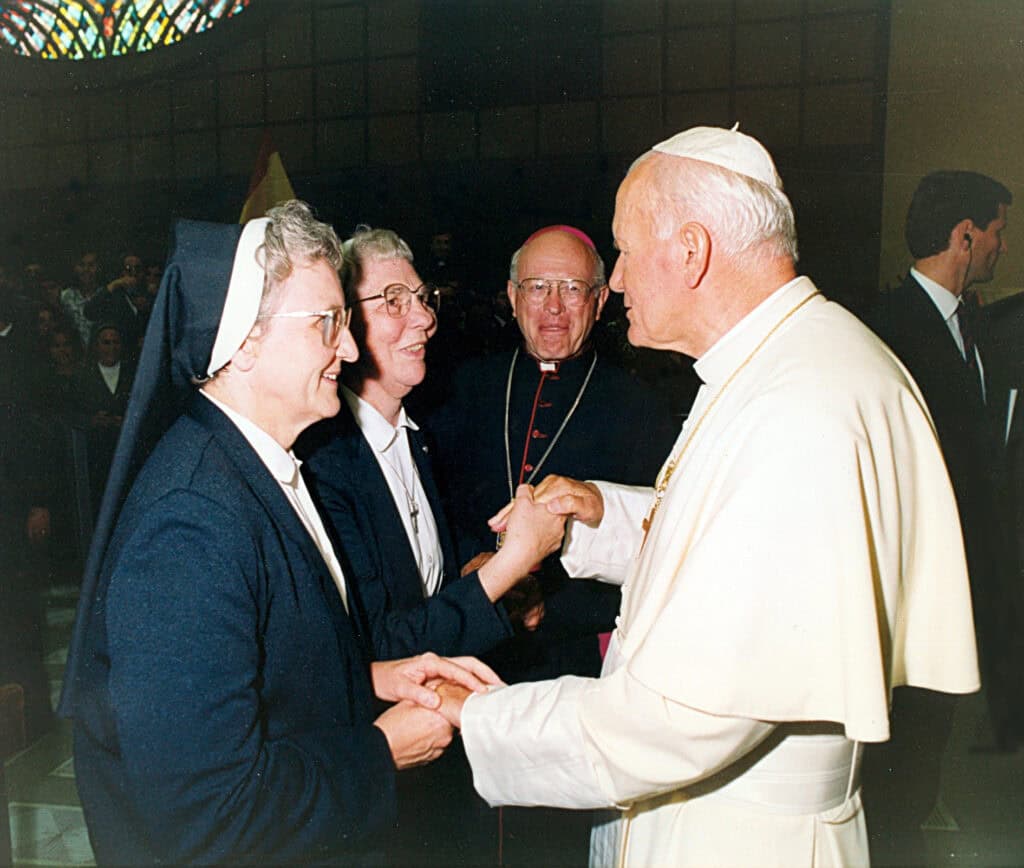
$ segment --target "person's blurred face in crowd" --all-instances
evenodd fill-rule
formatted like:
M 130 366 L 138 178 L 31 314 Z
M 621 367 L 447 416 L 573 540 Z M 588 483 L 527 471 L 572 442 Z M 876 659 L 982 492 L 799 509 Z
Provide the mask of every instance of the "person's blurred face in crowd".
M 123 275 L 131 278 L 136 282 L 144 275 L 142 259 L 134 254 L 129 254 L 124 257 L 122 264 L 122 271 Z
M 59 373 L 68 373 L 74 364 L 75 344 L 75 337 L 69 332 L 63 329 L 57 329 L 51 333 L 49 338 L 48 351 L 52 367 Z
M 354 327 L 362 354 L 359 368 L 361 382 L 357 390 L 362 397 L 383 412 L 383 408 L 375 397 L 383 398 L 387 404 L 399 401 L 424 379 L 426 372 L 426 347 L 437 328 L 437 314 L 428 304 L 433 300 L 427 294 L 433 291 L 433 287 L 425 288 L 412 263 L 402 258 L 372 259 L 362 262 L 361 279 L 356 291 L 358 299 L 354 311 Z
M 96 287 L 98 276 L 98 257 L 96 253 L 92 252 L 86 252 L 81 258 L 75 267 L 76 275 L 81 289 L 91 291 Z
M 32 289 L 38 286 L 42 278 L 42 266 L 38 263 L 28 263 L 24 269 L 24 283 L 27 288 Z
M 338 273 L 323 259 L 311 263 L 295 264 L 289 277 L 278 287 L 276 306 L 258 322 L 257 328 L 236 356 L 236 361 L 249 366 L 250 388 L 259 402 L 251 418 L 285 448 L 289 448 L 304 429 L 318 420 L 336 415 L 340 407 L 337 381 L 343 361 L 354 362 L 358 354 L 351 332 L 343 325 L 345 306 Z M 333 310 L 333 317 L 304 315 Z
M 53 307 L 58 306 L 61 289 L 60 285 L 57 281 L 50 279 L 44 279 L 40 282 L 39 291 L 41 301 Z
M 607 299 L 607 286 L 595 286 L 595 261 L 589 247 L 572 234 L 560 231 L 550 231 L 532 240 L 520 253 L 517 269 L 518 283 L 507 283 L 507 296 L 529 352 L 538 359 L 556 361 L 567 359 L 578 353 L 584 345 Z
M 36 322 L 37 328 L 37 333 L 40 337 L 45 338 L 51 333 L 54 323 L 53 312 L 47 308 L 38 309 Z
M 108 327 L 100 330 L 96 338 L 94 352 L 98 363 L 105 367 L 111 367 L 121 362 L 122 350 L 122 341 L 118 328 Z
M 152 263 L 146 266 L 145 275 L 145 281 L 146 289 L 150 296 L 155 296 L 159 288 L 162 276 L 162 267 L 158 264 Z
M 437 261 L 443 262 L 450 258 L 452 249 L 452 234 L 449 232 L 443 232 L 434 235 L 431 240 L 430 251 L 432 258 Z

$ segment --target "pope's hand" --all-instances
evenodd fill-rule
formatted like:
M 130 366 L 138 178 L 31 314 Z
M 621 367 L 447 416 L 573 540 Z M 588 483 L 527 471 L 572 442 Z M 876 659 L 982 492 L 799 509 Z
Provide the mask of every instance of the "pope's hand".
M 469 691 L 483 692 L 491 685 L 501 685 L 501 681 L 490 667 L 473 657 L 444 658 L 430 652 L 418 656 L 394 661 L 378 661 L 371 664 L 371 674 L 374 691 L 378 698 L 389 702 L 409 701 L 428 709 L 437 709 L 441 699 L 428 683 L 440 679 L 460 684 Z
M 549 511 L 555 514 L 570 517 L 593 527 L 598 525 L 603 517 L 604 511 L 603 498 L 599 489 L 595 484 L 556 475 L 548 475 L 534 490 L 534 502 L 545 504 Z

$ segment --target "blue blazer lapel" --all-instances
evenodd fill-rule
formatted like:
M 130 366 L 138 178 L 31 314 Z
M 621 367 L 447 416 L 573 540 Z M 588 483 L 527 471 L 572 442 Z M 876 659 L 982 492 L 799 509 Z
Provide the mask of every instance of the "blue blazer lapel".
M 375 550 L 381 578 L 393 600 L 407 600 L 411 594 L 420 594 L 419 573 L 399 512 L 386 479 L 372 448 L 359 428 L 345 400 L 336 419 L 336 431 L 348 450 L 350 478 L 355 496 L 353 499 L 363 511 L 366 525 L 373 530 L 370 539 L 364 539 L 364 546 Z
M 351 625 L 326 563 L 312 538 L 271 473 L 233 422 L 210 401 L 197 394 L 188 408 L 188 414 L 214 435 L 222 449 L 236 465 L 246 482 L 275 524 L 301 554 L 301 561 L 292 566 L 294 575 L 307 574 L 318 579 L 327 605 L 337 621 L 343 621 L 346 632 L 351 633 Z

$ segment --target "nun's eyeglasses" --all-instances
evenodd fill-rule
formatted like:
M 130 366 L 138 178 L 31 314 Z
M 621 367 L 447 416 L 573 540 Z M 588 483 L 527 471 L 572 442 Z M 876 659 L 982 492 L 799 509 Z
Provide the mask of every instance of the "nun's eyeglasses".
M 430 310 L 436 315 L 439 310 L 441 297 L 440 292 L 434 285 L 427 283 L 421 285 L 414 290 L 403 284 L 397 283 L 389 285 L 380 293 L 371 296 L 355 299 L 356 303 L 361 303 L 383 298 L 385 302 L 387 314 L 394 318 L 403 318 L 409 313 L 414 295 L 422 305 Z
M 295 311 L 260 315 L 256 319 L 291 318 L 319 318 L 324 345 L 328 347 L 336 347 L 343 331 L 348 329 L 351 319 L 352 309 L 338 306 L 319 311 Z

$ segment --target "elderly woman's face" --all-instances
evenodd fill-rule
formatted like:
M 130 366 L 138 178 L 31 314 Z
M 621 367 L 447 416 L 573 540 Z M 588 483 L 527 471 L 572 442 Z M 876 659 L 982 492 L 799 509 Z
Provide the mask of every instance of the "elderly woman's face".
M 363 385 L 372 383 L 393 398 L 401 399 L 425 378 L 426 370 L 426 343 L 436 331 L 437 321 L 435 313 L 412 295 L 408 310 L 401 318 L 391 315 L 384 297 L 357 303 L 354 314 L 362 357 Z M 403 259 L 369 260 L 362 267 L 362 279 L 355 293 L 360 299 L 378 296 L 389 286 L 402 285 L 414 292 L 423 283 L 411 263 Z
M 311 264 L 294 266 L 291 276 L 280 286 L 278 303 L 256 344 L 255 386 L 260 402 L 259 418 L 255 420 L 287 449 L 302 430 L 317 420 L 335 415 L 340 407 L 337 389 L 337 379 L 343 361 L 353 361 L 359 356 L 350 332 L 344 328 L 332 347 L 325 344 L 322 317 L 310 316 L 284 317 L 288 313 L 311 313 L 345 306 L 337 272 L 326 261 L 320 260 Z

